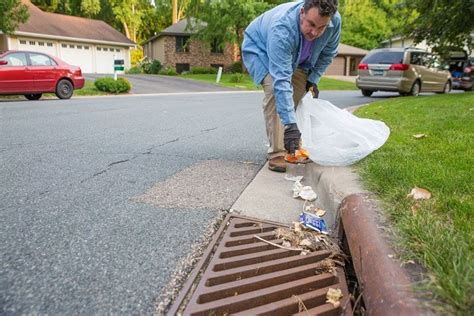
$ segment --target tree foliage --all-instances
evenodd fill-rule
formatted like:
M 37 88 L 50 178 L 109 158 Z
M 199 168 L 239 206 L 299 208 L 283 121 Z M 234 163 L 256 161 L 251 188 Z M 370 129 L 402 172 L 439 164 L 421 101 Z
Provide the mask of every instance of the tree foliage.
M 416 43 L 426 40 L 427 44 L 433 46 L 435 50 L 441 53 L 454 48 L 462 49 L 466 45 L 471 52 L 473 48 L 473 40 L 470 34 L 474 31 L 474 1 L 470 0 L 460 0 L 456 1 L 448 0 L 405 0 L 404 8 L 417 12 L 417 17 L 404 26 L 404 33 L 409 36 L 413 37 Z
M 0 0 L 0 10 L 2 14 L 0 18 L 0 31 L 6 34 L 9 34 L 16 30 L 19 24 L 26 22 L 29 16 L 29 14 L 26 5 L 22 4 L 20 0 Z
M 196 32 L 196 37 L 210 43 L 217 40 L 222 47 L 226 43 L 238 44 L 239 49 L 242 43 L 244 30 L 252 20 L 267 9 L 272 6 L 265 1 L 251 0 L 191 0 L 188 9 L 188 15 L 196 19 L 188 19 L 191 27 Z
M 366 49 L 371 49 L 379 46 L 381 42 L 388 39 L 399 32 L 402 24 L 410 15 L 401 8 L 401 0 L 341 0 L 339 8 L 342 18 L 342 42 L 346 44 Z

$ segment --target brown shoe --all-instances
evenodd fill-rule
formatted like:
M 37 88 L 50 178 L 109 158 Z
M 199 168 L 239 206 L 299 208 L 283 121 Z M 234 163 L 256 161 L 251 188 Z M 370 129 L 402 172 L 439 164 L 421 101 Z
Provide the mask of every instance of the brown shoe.
M 286 162 L 282 156 L 278 156 L 280 157 L 277 157 L 270 159 L 269 160 L 268 168 L 272 171 L 279 172 L 286 172 L 286 167 L 287 163 Z

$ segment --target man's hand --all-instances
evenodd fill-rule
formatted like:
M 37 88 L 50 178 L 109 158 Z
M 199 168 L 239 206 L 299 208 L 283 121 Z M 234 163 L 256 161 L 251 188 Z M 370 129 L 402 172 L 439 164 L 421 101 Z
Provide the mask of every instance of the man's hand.
M 317 84 L 312 83 L 308 81 L 307 80 L 306 87 L 306 92 L 311 91 L 313 98 L 318 98 L 319 96 L 319 90 Z
M 285 125 L 284 130 L 284 144 L 285 148 L 290 154 L 294 154 L 297 149 L 299 149 L 299 144 L 301 136 L 301 134 L 298 128 L 296 123 L 292 123 L 292 124 Z

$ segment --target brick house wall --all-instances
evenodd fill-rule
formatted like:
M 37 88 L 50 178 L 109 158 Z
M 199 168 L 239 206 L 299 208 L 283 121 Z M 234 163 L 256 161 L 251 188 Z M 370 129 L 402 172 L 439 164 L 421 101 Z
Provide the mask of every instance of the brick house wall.
M 164 54 L 164 59 L 159 61 L 166 67 L 176 68 L 176 64 L 189 64 L 189 67 L 201 66 L 202 67 L 208 67 L 212 65 L 223 65 L 224 67 L 228 67 L 236 60 L 236 54 L 233 45 L 227 44 L 222 53 L 211 53 L 211 49 L 210 45 L 202 41 L 191 38 L 188 43 L 189 52 L 176 52 L 176 36 L 163 36 L 164 44 L 163 48 Z M 158 55 L 155 50 L 155 55 Z

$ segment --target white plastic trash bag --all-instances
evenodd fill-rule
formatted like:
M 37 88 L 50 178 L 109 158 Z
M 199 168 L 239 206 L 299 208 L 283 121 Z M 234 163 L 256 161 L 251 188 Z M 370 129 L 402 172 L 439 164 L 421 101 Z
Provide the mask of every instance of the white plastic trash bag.
M 302 134 L 302 147 L 309 151 L 309 156 L 311 160 L 321 165 L 332 166 L 341 166 L 350 165 L 365 157 L 375 150 L 381 147 L 389 137 L 390 131 L 386 124 L 380 121 L 368 119 L 359 118 L 347 111 L 340 109 L 329 102 L 324 100 L 312 98 L 311 94 L 307 93 L 299 104 L 296 113 L 297 124 Z

